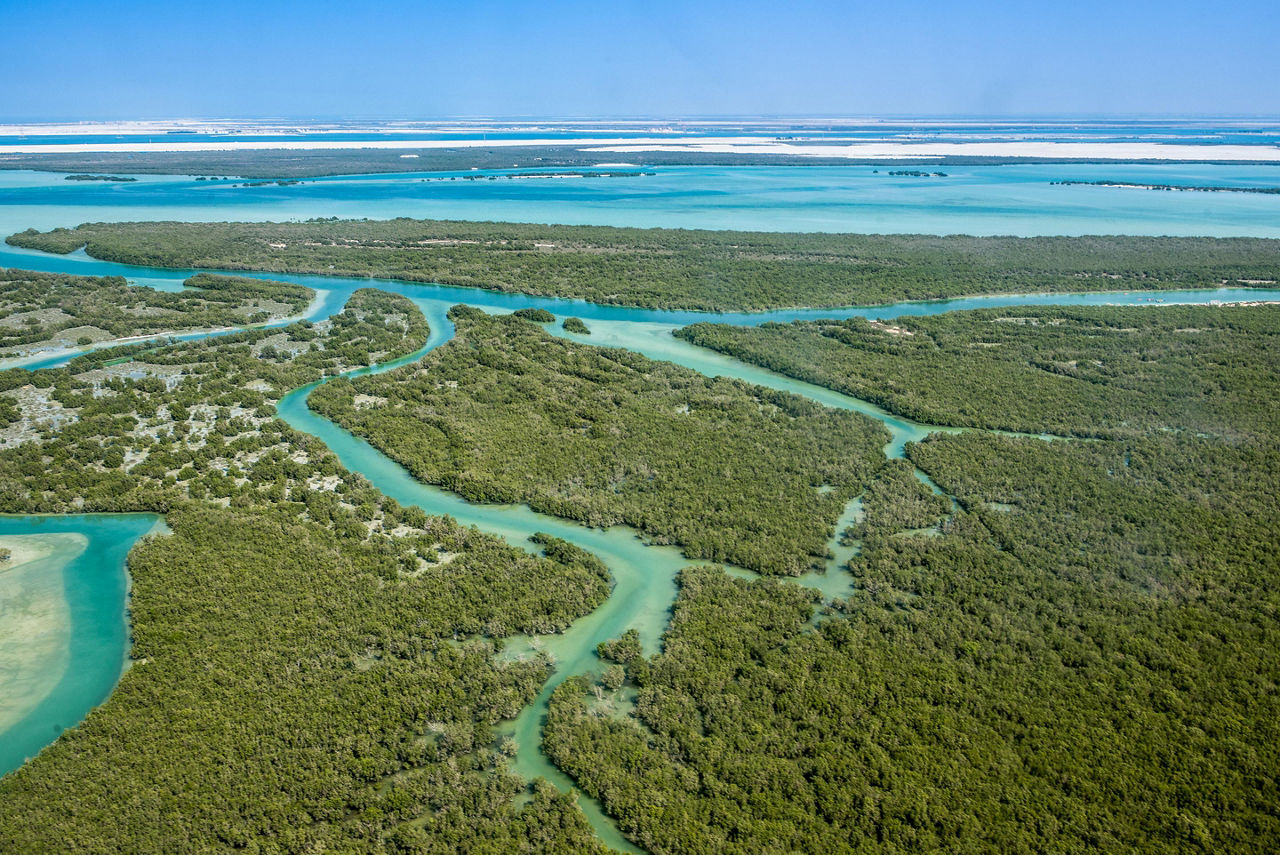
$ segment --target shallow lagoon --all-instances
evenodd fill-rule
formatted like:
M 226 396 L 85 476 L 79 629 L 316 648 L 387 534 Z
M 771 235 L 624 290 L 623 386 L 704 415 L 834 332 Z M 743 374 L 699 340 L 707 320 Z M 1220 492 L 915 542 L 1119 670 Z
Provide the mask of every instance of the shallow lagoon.
M 323 177 L 285 186 L 236 187 L 234 182 L 206 182 L 186 176 L 141 176 L 131 183 L 67 182 L 61 174 L 0 170 L 0 230 L 6 234 L 32 227 L 43 229 L 92 221 L 159 220 L 211 221 L 308 219 L 316 216 L 382 219 L 405 217 L 625 226 L 828 232 L 1035 235 L 1123 234 L 1280 237 L 1280 195 L 1160 191 L 1132 188 L 1050 184 L 1062 180 L 1213 186 L 1280 187 L 1280 166 L 1184 164 L 1072 164 L 930 167 L 947 177 L 890 176 L 896 166 L 654 167 L 653 175 L 599 179 L 508 179 L 506 173 L 439 173 Z M 0 254 L 0 264 L 12 267 L 12 259 Z M 492 174 L 496 180 L 462 180 Z
M 0 546 L 14 550 L 16 559 L 10 568 L 0 569 L 0 697 L 0 727 L 5 727 L 0 744 L 0 775 L 14 770 L 68 728 L 74 726 L 112 691 L 128 660 L 129 635 L 126 617 L 127 574 L 125 556 L 140 537 L 163 526 L 161 518 L 151 513 L 53 516 L 0 516 Z M 21 562 L 23 549 L 31 560 Z

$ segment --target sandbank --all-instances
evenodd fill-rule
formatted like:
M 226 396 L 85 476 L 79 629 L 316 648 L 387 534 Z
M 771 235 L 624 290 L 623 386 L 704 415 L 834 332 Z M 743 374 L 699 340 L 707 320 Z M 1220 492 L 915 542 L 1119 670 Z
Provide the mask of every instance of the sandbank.
M 1280 147 L 1269 145 L 1209 145 L 1145 142 L 1086 142 L 1018 141 L 961 142 L 828 139 L 817 142 L 763 140 L 759 137 L 708 137 L 674 140 L 668 136 L 621 139 L 584 138 L 502 139 L 495 140 L 459 139 L 438 140 L 398 139 L 359 141 L 302 138 L 289 140 L 239 140 L 232 138 L 183 142 L 180 136 L 171 139 L 101 143 L 12 143 L 0 145 L 0 155 L 103 153 L 168 153 L 300 150 L 312 151 L 545 147 L 578 148 L 587 152 L 630 154 L 649 152 L 764 155 L 861 160 L 895 160 L 925 158 L 994 158 L 1091 161 L 1280 162 Z
M 811 144 L 739 138 L 735 140 L 708 139 L 676 142 L 669 140 L 641 143 L 621 141 L 585 149 L 591 152 L 629 154 L 648 152 L 771 155 L 868 160 L 926 158 L 1017 158 L 1050 160 L 1121 161 L 1169 160 L 1174 161 L 1261 161 L 1280 162 L 1280 147 L 1265 145 L 1206 145 L 1133 142 L 1114 143 L 1098 142 L 1086 143 L 1039 141 L 979 142 L 910 142 L 878 141 L 839 143 L 833 141 Z
M 68 667 L 71 623 L 70 610 L 64 591 L 63 569 L 87 548 L 88 540 L 84 535 L 72 533 L 0 536 L 0 546 L 11 550 L 12 557 L 0 571 L 0 733 L 27 715 L 56 687 Z
M 55 546 L 46 538 L 38 536 L 0 536 L 0 548 L 8 549 L 10 553 L 8 560 L 0 562 L 0 573 L 14 570 L 28 563 L 45 558 L 52 554 Z

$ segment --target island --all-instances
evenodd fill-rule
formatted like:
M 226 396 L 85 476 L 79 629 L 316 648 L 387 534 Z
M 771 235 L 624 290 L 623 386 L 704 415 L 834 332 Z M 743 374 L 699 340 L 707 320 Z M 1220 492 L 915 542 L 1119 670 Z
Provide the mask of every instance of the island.
M 708 311 L 751 311 L 795 307 L 838 307 L 992 294 L 1216 288 L 1226 285 L 1273 284 L 1280 280 L 1280 240 L 1251 238 L 1055 237 L 1027 238 L 908 235 L 876 235 L 648 229 L 399 219 L 375 221 L 329 219 L 295 223 L 93 223 L 41 232 L 29 230 L 7 237 L 10 245 L 62 254 L 83 248 L 92 258 L 153 266 L 391 278 L 627 306 Z
M 97 175 L 92 174 L 73 174 L 65 176 L 65 180 L 82 182 L 89 181 L 114 182 L 136 182 L 138 178 L 131 176 Z
M 1179 184 L 1162 184 L 1109 180 L 1084 181 L 1080 180 L 1061 180 L 1049 182 L 1053 186 L 1091 186 L 1117 188 L 1128 188 L 1152 190 L 1196 192 L 1214 192 L 1268 194 L 1280 194 L 1280 187 L 1239 186 L 1221 185 L 1215 186 Z
M 201 274 L 188 278 L 180 291 L 165 291 L 131 285 L 122 277 L 79 277 L 0 268 L 0 364 L 75 348 L 148 338 L 162 338 L 178 334 L 268 324 L 299 316 L 316 296 L 312 288 L 257 278 Z

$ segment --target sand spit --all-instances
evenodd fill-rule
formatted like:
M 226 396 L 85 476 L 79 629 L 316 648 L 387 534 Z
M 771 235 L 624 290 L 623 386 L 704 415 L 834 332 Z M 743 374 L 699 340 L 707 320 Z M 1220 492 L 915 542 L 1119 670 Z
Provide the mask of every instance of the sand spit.
M 901 142 L 883 141 L 801 144 L 780 141 L 762 143 L 758 140 L 703 140 L 683 142 L 659 141 L 649 144 L 620 141 L 602 146 L 593 146 L 585 150 L 603 153 L 632 154 L 648 152 L 687 153 L 712 153 L 858 159 L 959 158 L 1018 158 L 1051 160 L 1122 161 L 1168 160 L 1173 161 L 1280 161 L 1280 146 L 1166 144 L 1162 143 L 1087 143 L 1032 141 L 1021 142 Z
M 183 141 L 180 135 L 168 139 L 103 143 L 12 143 L 0 145 L 0 155 L 103 153 L 136 153 L 224 151 L 501 148 L 549 146 L 576 147 L 589 152 L 628 154 L 649 152 L 775 155 L 864 160 L 963 157 L 1010 158 L 1101 161 L 1199 161 L 1280 162 L 1280 146 L 1169 144 L 1150 142 L 1097 143 L 1034 141 L 982 142 L 907 142 L 826 138 L 819 142 L 763 140 L 759 137 L 705 137 L 677 140 L 668 137 L 544 139 L 448 140 L 390 139 L 357 142 L 308 138 L 289 140 L 238 140 L 233 137 L 214 141 Z

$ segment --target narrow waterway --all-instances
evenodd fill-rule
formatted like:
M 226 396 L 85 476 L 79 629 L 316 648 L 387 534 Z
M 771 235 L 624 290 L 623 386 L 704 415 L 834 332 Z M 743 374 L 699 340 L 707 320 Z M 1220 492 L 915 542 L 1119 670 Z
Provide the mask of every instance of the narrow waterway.
M 648 545 L 634 529 L 620 525 L 603 531 L 535 512 L 523 505 L 476 505 L 442 489 L 416 481 L 405 469 L 360 438 L 313 412 L 305 401 L 322 380 L 289 393 L 277 406 L 278 415 L 296 429 L 321 439 L 349 470 L 362 474 L 382 492 L 404 505 L 414 505 L 433 515 L 449 515 L 463 525 L 472 525 L 524 549 L 539 551 L 528 539 L 537 532 L 549 533 L 590 551 L 607 565 L 615 583 L 607 602 L 572 624 L 564 633 L 535 637 L 516 637 L 505 640 L 508 657 L 542 649 L 554 659 L 554 671 L 531 705 L 499 732 L 514 739 L 517 749 L 509 764 L 512 771 L 527 780 L 543 777 L 567 792 L 574 783 L 541 752 L 541 734 L 551 693 L 568 677 L 596 670 L 601 665 L 596 654 L 597 644 L 617 637 L 629 629 L 637 629 L 646 655 L 657 653 L 677 592 L 675 577 L 681 568 L 705 562 L 688 559 L 676 547 Z M 446 314 L 449 307 L 438 301 L 415 301 L 427 316 L 432 332 L 426 345 L 414 354 L 347 374 L 353 376 L 384 372 L 416 360 L 453 337 L 453 327 Z M 839 544 L 839 528 L 831 542 L 834 558 L 825 572 L 810 573 L 798 580 L 816 587 L 826 599 L 849 594 L 849 576 L 840 569 L 852 550 Z M 596 801 L 580 794 L 579 803 L 598 836 L 610 847 L 629 852 L 640 851 L 624 838 Z M 855 499 L 841 521 L 849 526 L 859 506 Z M 754 577 L 749 571 L 737 569 L 736 574 Z
M 543 531 L 591 551 L 608 566 L 615 583 L 605 604 L 558 635 L 506 640 L 508 657 L 539 648 L 554 659 L 554 672 L 531 705 L 500 731 L 516 740 L 517 750 L 509 765 L 513 772 L 527 779 L 543 777 L 566 792 L 574 784 L 541 752 L 541 733 L 551 692 L 568 677 L 600 669 L 596 646 L 633 628 L 639 632 L 645 654 L 657 653 L 676 594 L 675 574 L 693 563 L 675 548 L 648 545 L 634 530 L 621 526 L 602 531 L 533 512 L 525 506 L 476 505 L 412 478 L 407 471 L 367 443 L 311 411 L 305 402 L 317 383 L 290 392 L 278 405 L 279 415 L 293 427 L 323 440 L 349 470 L 360 473 L 386 495 L 435 515 L 447 515 L 534 552 L 529 536 Z M 453 327 L 446 314 L 450 306 L 462 301 L 496 313 L 537 306 L 557 315 L 557 323 L 547 325 L 548 331 L 585 344 L 626 348 L 712 376 L 725 376 L 803 396 L 826 406 L 858 412 L 883 424 L 890 434 L 884 450 L 887 457 L 902 457 L 905 445 L 935 432 L 960 429 L 920 424 L 891 414 L 876 405 L 696 347 L 671 336 L 677 327 L 704 320 L 747 325 L 803 319 L 858 316 L 880 319 L 982 308 L 1043 305 L 1166 304 L 1280 299 L 1280 290 L 1222 289 L 1204 291 L 996 296 L 894 304 L 887 306 L 729 314 L 655 311 L 395 281 L 276 275 L 272 276 L 309 285 L 321 292 L 310 309 L 310 319 L 319 320 L 337 313 L 356 288 L 374 287 L 411 297 L 428 318 L 432 332 L 426 345 L 414 354 L 354 372 L 352 376 L 385 371 L 416 360 L 453 337 Z M 842 568 L 858 547 L 839 543 L 840 532 L 857 519 L 861 502 L 853 500 L 837 525 L 827 569 L 795 580 L 820 591 L 825 600 L 849 595 L 852 579 Z M 69 264 L 77 273 L 99 275 L 128 271 L 139 284 L 174 286 L 195 271 L 146 271 L 77 258 Z M 596 801 L 580 795 L 579 803 L 600 840 L 617 850 L 636 852 Z M 569 314 L 586 319 L 592 331 L 587 337 L 565 334 L 558 322 Z M 27 368 L 57 367 L 79 354 L 73 352 L 30 361 Z M 193 333 L 183 339 L 206 338 L 210 333 Z M 752 575 L 731 567 L 735 575 Z
M 615 585 L 607 602 L 559 635 L 507 639 L 508 656 L 539 648 L 554 657 L 554 671 L 531 705 L 500 731 L 515 740 L 517 747 L 510 769 L 526 779 L 542 776 L 566 792 L 574 783 L 541 753 L 541 734 L 551 693 L 568 677 L 600 669 L 596 646 L 633 628 L 639 632 L 646 655 L 657 652 L 677 593 L 674 577 L 681 567 L 703 563 L 685 558 L 676 548 L 647 545 L 635 530 L 620 525 L 603 531 L 534 512 L 525 506 L 473 504 L 441 489 L 415 481 L 407 471 L 368 443 L 311 411 L 305 401 L 318 382 L 291 392 L 276 408 L 283 419 L 296 429 L 322 439 L 348 469 L 362 474 L 381 490 L 402 504 L 415 505 L 432 514 L 446 514 L 529 550 L 528 537 L 536 532 L 548 532 L 594 553 L 609 567 Z M 936 431 L 958 431 L 964 429 L 924 425 L 898 417 L 868 402 L 763 369 L 673 338 L 671 324 L 596 320 L 587 336 L 566 334 L 559 325 L 560 316 L 547 330 L 585 344 L 622 347 L 711 376 L 726 376 L 806 397 L 826 406 L 858 412 L 882 423 L 891 436 L 884 449 L 887 458 L 903 457 L 905 445 Z M 841 517 L 830 546 L 833 556 L 825 571 L 800 577 L 796 581 L 819 590 L 826 601 L 850 594 L 852 577 L 842 568 L 859 547 L 839 544 L 840 533 L 862 513 L 860 499 L 852 500 Z M 382 372 L 418 359 L 453 336 L 442 301 L 416 299 L 431 324 L 431 339 L 421 351 L 385 364 L 352 372 L 350 376 Z M 623 837 L 596 800 L 580 795 L 578 800 L 594 830 L 606 844 L 624 851 L 639 851 Z M 931 489 L 940 489 L 923 473 L 918 474 Z M 733 575 L 752 576 L 748 571 L 732 568 Z

